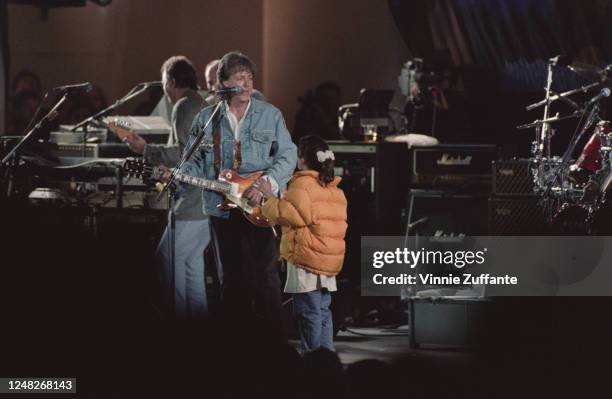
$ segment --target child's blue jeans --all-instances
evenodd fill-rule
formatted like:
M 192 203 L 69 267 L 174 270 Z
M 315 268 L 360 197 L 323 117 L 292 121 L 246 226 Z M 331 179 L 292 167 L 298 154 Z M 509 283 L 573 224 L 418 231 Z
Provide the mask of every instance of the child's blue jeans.
M 303 352 L 312 351 L 322 347 L 333 350 L 333 329 L 332 316 L 330 307 L 331 303 L 331 294 L 326 288 L 304 293 L 299 293 L 293 294 L 293 312 L 297 319 Z

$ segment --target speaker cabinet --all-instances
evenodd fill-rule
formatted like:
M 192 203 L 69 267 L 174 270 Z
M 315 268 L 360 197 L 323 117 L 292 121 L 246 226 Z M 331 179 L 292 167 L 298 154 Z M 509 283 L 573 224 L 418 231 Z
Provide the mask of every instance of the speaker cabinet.
M 509 160 L 493 161 L 493 195 L 509 195 L 528 196 L 533 195 L 533 179 L 530 168 L 532 163 L 526 159 L 513 159 Z
M 515 235 L 519 236 L 532 235 L 539 235 L 546 234 L 549 230 L 543 210 L 538 203 L 540 197 L 534 196 L 528 197 L 492 197 L 489 201 L 489 234 L 494 236 L 499 235 Z
M 418 190 L 412 189 L 409 194 L 407 209 L 408 213 L 405 226 L 407 235 L 434 236 L 457 236 L 462 234 L 468 236 L 481 236 L 487 234 L 487 194 L 468 194 L 426 190 Z
M 492 301 L 481 299 L 466 300 L 448 299 L 433 300 L 427 299 L 417 299 L 411 301 L 411 332 L 410 343 L 411 347 L 417 347 L 424 344 L 428 345 L 466 347 L 474 347 L 479 343 L 487 332 L 486 324 L 487 316 L 491 311 L 493 305 Z

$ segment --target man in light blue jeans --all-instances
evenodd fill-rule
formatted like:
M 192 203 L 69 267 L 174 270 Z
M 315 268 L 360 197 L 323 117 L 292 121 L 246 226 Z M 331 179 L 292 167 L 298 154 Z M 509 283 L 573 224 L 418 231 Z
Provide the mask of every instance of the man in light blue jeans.
M 204 252 L 210 241 L 210 231 L 209 218 L 201 220 L 177 220 L 175 227 L 175 266 L 175 277 L 174 296 L 176 316 L 180 318 L 190 317 L 189 318 L 205 316 L 208 312 L 208 304 L 206 294 L 204 275 Z M 169 232 L 166 228 L 156 252 L 162 261 L 162 275 L 163 287 L 171 288 L 170 278 L 171 274 L 171 265 L 169 249 Z M 169 303 L 171 292 L 166 292 L 163 299 Z

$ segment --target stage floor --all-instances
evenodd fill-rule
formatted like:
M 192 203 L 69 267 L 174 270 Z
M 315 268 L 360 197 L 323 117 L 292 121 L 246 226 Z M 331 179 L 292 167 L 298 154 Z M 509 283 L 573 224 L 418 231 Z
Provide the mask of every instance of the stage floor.
M 373 359 L 390 363 L 411 356 L 426 357 L 442 362 L 457 365 L 468 362 L 472 357 L 472 353 L 469 349 L 463 348 L 429 345 L 418 348 L 410 348 L 407 326 L 401 326 L 397 328 L 352 327 L 344 331 L 339 331 L 334 341 L 336 352 L 345 367 L 360 361 Z M 299 340 L 291 339 L 288 343 L 297 349 L 300 345 Z

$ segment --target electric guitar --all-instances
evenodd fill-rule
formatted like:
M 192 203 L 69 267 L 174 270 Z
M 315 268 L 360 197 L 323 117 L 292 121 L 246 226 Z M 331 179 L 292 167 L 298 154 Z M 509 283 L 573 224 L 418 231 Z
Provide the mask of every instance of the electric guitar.
M 223 209 L 230 209 L 237 208 L 241 210 L 243 214 L 250 222 L 259 227 L 271 227 L 272 223 L 262 215 L 260 206 L 249 206 L 247 199 L 241 197 L 244 191 L 260 177 L 263 175 L 263 171 L 256 172 L 243 177 L 233 170 L 222 170 L 218 180 L 211 180 L 176 172 L 175 176 L 178 181 L 205 189 L 223 194 L 225 197 L 225 202 L 219 206 Z M 139 159 L 133 158 L 126 158 L 123 168 L 129 175 L 147 179 L 162 181 L 162 177 L 165 171 L 160 168 L 153 166 Z

